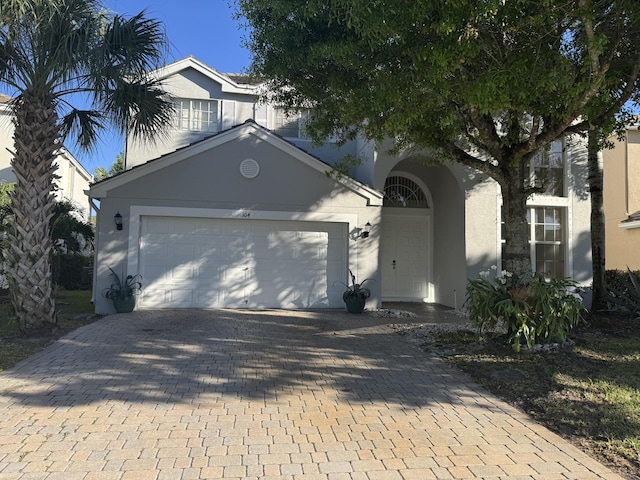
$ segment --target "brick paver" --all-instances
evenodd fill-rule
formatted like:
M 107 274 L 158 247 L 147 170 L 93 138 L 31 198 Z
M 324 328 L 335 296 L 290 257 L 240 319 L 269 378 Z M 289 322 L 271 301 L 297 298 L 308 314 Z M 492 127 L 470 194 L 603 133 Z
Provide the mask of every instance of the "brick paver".
M 393 480 L 462 478 L 581 479 L 621 479 L 597 462 L 473 383 L 467 376 L 415 348 L 385 325 L 399 321 L 341 312 L 227 311 L 138 312 L 107 317 L 77 330 L 36 355 L 0 375 L 0 480 L 57 479 L 166 479 Z

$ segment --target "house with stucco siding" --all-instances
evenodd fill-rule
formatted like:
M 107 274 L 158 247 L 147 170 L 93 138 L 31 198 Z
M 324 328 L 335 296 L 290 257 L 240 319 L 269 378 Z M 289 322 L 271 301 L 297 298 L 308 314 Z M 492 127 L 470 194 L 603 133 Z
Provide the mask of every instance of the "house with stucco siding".
M 78 208 L 77 212 L 81 215 L 84 221 L 89 221 L 90 211 L 89 201 L 85 193 L 94 177 L 84 167 L 65 147 L 61 146 L 54 161 L 56 178 L 54 180 L 55 189 L 53 193 L 58 201 L 69 201 Z M 13 115 L 9 104 L 13 99 L 8 96 L 0 94 L 0 183 L 14 183 L 16 179 L 11 165 L 13 145 L 13 138 L 14 126 L 12 121 Z
M 429 152 L 390 154 L 388 144 L 357 138 L 339 146 L 332 138 L 318 147 L 305 137 L 304 123 L 308 112 L 290 114 L 259 101 L 259 86 L 243 76 L 224 74 L 190 56 L 153 73 L 177 102 L 172 132 L 151 145 L 127 139 L 125 172 L 92 185 L 88 193 L 99 209 L 97 217 L 94 298 L 96 313 L 112 313 L 112 304 L 100 294 L 111 282 L 109 266 L 117 272 L 142 275 L 143 288 L 136 308 L 343 308 L 342 292 L 352 270 L 359 282 L 370 277 L 368 308 L 379 308 L 384 301 L 429 302 L 460 308 L 464 302 L 466 281 L 492 265 L 500 266 L 502 253 L 501 196 L 497 183 L 463 165 L 429 163 Z M 571 277 L 587 287 L 591 282 L 589 198 L 586 186 L 586 151 L 581 140 L 568 137 L 540 153 L 531 165 L 531 181 L 545 185 L 545 193 L 530 197 L 531 257 L 534 270 L 555 277 Z M 331 175 L 331 166 L 347 156 L 362 159 L 348 177 Z M 113 218 L 122 216 L 122 229 L 118 229 Z
M 633 270 L 640 270 L 640 125 L 637 123 L 628 125 L 623 139 L 613 135 L 610 139 L 614 145 L 614 149 L 603 149 L 604 195 L 603 204 L 605 215 L 605 233 L 606 237 L 605 250 L 606 268 L 624 270 L 628 267 Z

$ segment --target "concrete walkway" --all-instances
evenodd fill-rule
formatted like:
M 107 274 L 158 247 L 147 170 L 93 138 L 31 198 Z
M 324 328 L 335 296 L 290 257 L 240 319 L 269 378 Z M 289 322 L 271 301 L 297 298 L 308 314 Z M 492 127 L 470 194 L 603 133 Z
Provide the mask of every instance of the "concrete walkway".
M 111 316 L 79 329 L 28 360 L 0 375 L 0 480 L 55 479 L 74 480 L 113 479 L 408 480 L 484 478 L 525 479 L 620 479 L 601 465 L 473 383 L 467 376 L 423 353 L 385 325 L 399 320 L 349 315 L 343 312 L 222 311 L 139 312 Z

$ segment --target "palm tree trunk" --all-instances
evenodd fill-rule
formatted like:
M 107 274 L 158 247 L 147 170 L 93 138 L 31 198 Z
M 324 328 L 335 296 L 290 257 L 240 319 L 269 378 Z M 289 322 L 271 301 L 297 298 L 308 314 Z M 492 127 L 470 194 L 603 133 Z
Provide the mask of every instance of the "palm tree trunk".
M 53 162 L 59 139 L 58 119 L 53 99 L 38 98 L 35 93 L 27 89 L 22 94 L 15 109 L 14 155 L 12 165 L 16 178 L 16 186 L 11 198 L 15 221 L 8 233 L 10 246 L 9 259 L 10 263 L 9 278 L 12 299 L 21 329 L 43 327 L 54 328 L 56 323 L 55 308 L 52 289 L 51 257 L 53 248 L 49 233 L 49 223 L 55 202 L 52 192 L 54 169 Z
M 598 131 L 591 129 L 588 135 L 588 176 L 591 204 L 591 238 L 592 260 L 593 287 L 592 310 L 606 308 L 605 261 L 605 219 L 603 205 L 603 168 L 598 139 Z

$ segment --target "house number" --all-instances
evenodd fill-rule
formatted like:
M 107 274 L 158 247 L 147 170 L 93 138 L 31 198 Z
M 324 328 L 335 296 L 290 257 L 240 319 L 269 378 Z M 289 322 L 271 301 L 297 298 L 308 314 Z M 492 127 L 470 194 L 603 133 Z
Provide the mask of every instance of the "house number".
M 247 218 L 251 216 L 251 213 L 249 212 L 244 212 L 241 214 L 242 218 Z

